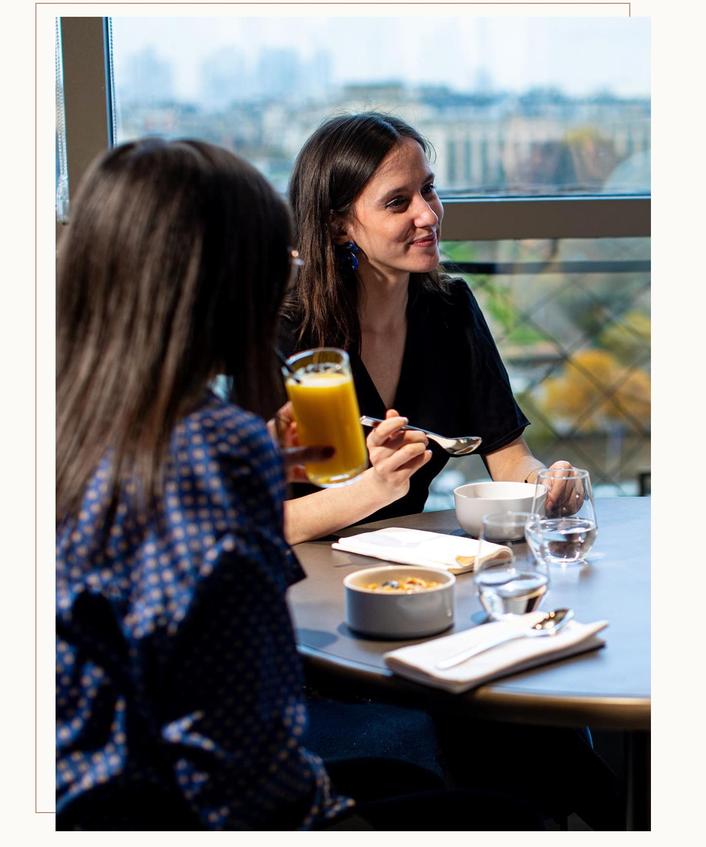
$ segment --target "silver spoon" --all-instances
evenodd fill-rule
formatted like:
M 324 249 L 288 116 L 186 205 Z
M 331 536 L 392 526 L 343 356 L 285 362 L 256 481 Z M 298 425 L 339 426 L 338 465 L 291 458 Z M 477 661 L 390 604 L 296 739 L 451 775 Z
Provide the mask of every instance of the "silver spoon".
M 461 456 L 469 454 L 475 451 L 481 443 L 482 439 L 476 436 L 446 437 L 440 435 L 418 427 L 413 426 L 408 424 L 401 429 L 423 432 L 429 438 L 438 444 L 451 455 L 456 456 Z M 361 425 L 374 427 L 383 422 L 383 420 L 367 416 L 361 416 Z
M 565 626 L 574 616 L 573 610 L 562 608 L 547 613 L 532 626 L 490 642 L 456 653 L 437 663 L 436 668 L 443 670 L 448 669 L 464 662 L 469 659 L 494 647 L 518 638 L 550 636 L 555 634 Z

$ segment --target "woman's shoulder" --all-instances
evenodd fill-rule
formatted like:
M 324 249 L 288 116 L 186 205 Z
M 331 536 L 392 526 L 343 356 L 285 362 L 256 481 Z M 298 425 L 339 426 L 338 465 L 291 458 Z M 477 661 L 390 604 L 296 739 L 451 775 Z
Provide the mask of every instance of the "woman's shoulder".
M 470 300 L 475 301 L 471 288 L 467 282 L 462 278 L 453 276 L 449 274 L 443 273 L 438 277 L 447 294 L 456 300 Z
M 172 473 L 177 477 L 200 478 L 207 491 L 218 492 L 228 500 L 250 509 L 253 513 L 278 508 L 285 491 L 285 479 L 281 456 L 262 418 L 210 392 L 205 401 L 182 420 L 176 429 L 171 444 Z
M 438 276 L 438 283 L 433 286 L 428 285 L 424 287 L 423 298 L 428 307 L 433 311 L 445 314 L 452 314 L 461 315 L 470 312 L 475 313 L 480 311 L 476 300 L 468 284 L 464 279 L 441 272 Z
M 206 395 L 203 403 L 184 418 L 177 427 L 177 438 L 187 441 L 191 444 L 204 444 L 209 453 L 224 455 L 238 453 L 244 457 L 274 455 L 274 446 L 264 421 L 261 417 L 210 391 Z

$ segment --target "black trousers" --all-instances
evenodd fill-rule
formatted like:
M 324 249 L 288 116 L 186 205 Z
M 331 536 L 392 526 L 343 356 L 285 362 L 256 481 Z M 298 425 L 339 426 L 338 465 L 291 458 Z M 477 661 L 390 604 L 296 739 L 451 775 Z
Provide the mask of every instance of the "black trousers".
M 484 786 L 491 789 L 502 789 L 512 794 L 522 796 L 549 817 L 560 820 L 575 812 L 593 830 L 621 830 L 625 828 L 624 801 L 621 783 L 610 767 L 593 749 L 589 732 L 585 730 L 530 726 L 498 722 L 471 720 L 462 724 L 439 720 L 437 724 L 437 732 L 448 776 L 454 784 L 464 786 Z
M 495 827 L 488 825 L 504 804 L 506 809 L 515 809 L 518 821 L 528 822 L 527 812 L 560 821 L 575 812 L 594 830 L 619 830 L 624 828 L 623 801 L 620 784 L 611 768 L 593 751 L 587 731 L 536 727 L 470 719 L 435 717 L 421 710 L 368 702 L 344 702 L 313 695 L 309 700 L 309 725 L 302 743 L 323 758 L 338 790 L 360 801 L 376 803 L 384 817 L 384 803 L 391 812 L 397 796 L 452 789 L 469 795 L 438 802 L 469 804 L 475 796 L 484 813 L 475 826 L 460 828 L 497 829 L 526 828 L 506 825 L 500 816 Z M 374 759 L 379 761 L 375 768 L 365 762 Z M 472 816 L 466 811 L 463 816 L 470 822 Z M 454 819 L 449 806 L 447 819 Z M 511 824 L 515 813 L 507 814 Z M 423 815 L 417 809 L 411 815 Z
M 373 757 L 325 762 L 336 790 L 354 798 L 357 804 L 353 810 L 340 816 L 322 828 L 332 830 L 420 831 L 454 831 L 541 830 L 545 828 L 543 818 L 530 804 L 504 793 L 479 790 L 450 789 L 445 787 L 440 777 L 409 762 Z

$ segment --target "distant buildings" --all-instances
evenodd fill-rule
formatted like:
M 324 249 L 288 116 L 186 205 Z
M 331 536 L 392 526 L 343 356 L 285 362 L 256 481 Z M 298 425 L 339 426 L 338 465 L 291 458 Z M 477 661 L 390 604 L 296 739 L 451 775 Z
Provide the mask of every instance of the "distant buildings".
M 442 85 L 411 86 L 400 80 L 335 84 L 330 53 L 320 52 L 307 60 L 291 49 L 267 49 L 251 60 L 235 48 L 215 52 L 201 64 L 199 94 L 194 102 L 177 101 L 173 93 L 171 68 L 149 50 L 131 57 L 116 79 L 119 141 L 150 133 L 196 137 L 220 144 L 248 158 L 284 193 L 295 157 L 312 131 L 330 115 L 372 109 L 394 113 L 409 121 L 433 144 L 436 154 L 433 164 L 437 186 L 446 193 L 522 195 L 649 191 L 650 139 L 650 99 L 620 99 L 608 91 L 586 98 L 572 98 L 555 88 L 530 89 L 518 94 L 496 90 L 480 68 L 465 91 Z M 595 482 L 611 492 L 635 493 L 635 480 L 649 465 L 649 279 L 647 273 L 582 272 L 573 279 L 550 268 L 564 247 L 553 240 L 446 243 L 449 262 L 546 263 L 548 273 L 518 272 L 509 276 L 476 274 L 471 281 L 507 364 L 514 388 L 534 423 L 528 436 L 534 452 L 548 463 L 559 454 L 591 469 Z M 587 239 L 580 254 L 594 263 L 643 259 L 650 254 L 648 239 Z M 457 464 L 436 481 L 434 506 L 453 505 L 450 490 L 464 478 Z M 610 371 L 600 390 L 584 378 L 587 364 Z M 469 461 L 463 467 L 466 480 L 485 470 Z
M 124 73 L 119 80 L 119 93 L 120 99 L 126 107 L 131 104 L 152 105 L 169 102 L 174 99 L 173 76 L 171 63 L 159 57 L 155 50 L 150 47 L 132 55 L 125 66 Z
M 116 82 L 119 111 L 119 137 L 124 139 L 147 133 L 193 135 L 222 144 L 251 159 L 283 191 L 297 151 L 314 128 L 331 114 L 368 109 L 393 112 L 408 120 L 430 140 L 436 152 L 437 185 L 448 192 L 536 194 L 602 191 L 607 183 L 613 192 L 647 190 L 650 186 L 634 182 L 649 179 L 650 109 L 649 99 L 621 100 L 608 92 L 589 98 L 570 98 L 557 88 L 531 89 L 518 95 L 486 88 L 462 92 L 442 85 L 410 86 L 400 80 L 336 85 L 332 78 L 332 56 L 324 50 L 305 60 L 294 48 L 266 48 L 251 62 L 236 47 L 215 52 L 201 64 L 198 102 L 178 102 L 174 99 L 171 67 L 150 49 L 130 56 Z
M 246 100 L 253 96 L 253 91 L 247 71 L 245 58 L 240 51 L 235 48 L 226 48 L 218 51 L 210 55 L 202 64 L 200 70 L 200 92 L 199 103 L 203 110 L 211 112 L 220 111 L 228 107 L 231 103 Z

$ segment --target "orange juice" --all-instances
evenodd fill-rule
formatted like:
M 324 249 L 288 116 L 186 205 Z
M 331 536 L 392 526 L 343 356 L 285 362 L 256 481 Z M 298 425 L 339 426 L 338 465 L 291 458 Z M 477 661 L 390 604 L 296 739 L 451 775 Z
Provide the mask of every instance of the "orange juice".
M 330 459 L 305 465 L 307 475 L 312 482 L 323 487 L 338 485 L 348 481 L 365 469 L 367 462 L 367 453 L 356 394 L 347 356 L 344 352 L 326 348 L 328 361 L 319 363 L 322 369 L 317 370 L 318 362 L 302 353 L 289 360 L 300 382 L 288 375 L 285 382 L 288 395 L 292 403 L 300 443 L 305 446 L 333 446 L 336 452 Z M 334 352 L 343 356 L 339 364 L 331 360 Z

